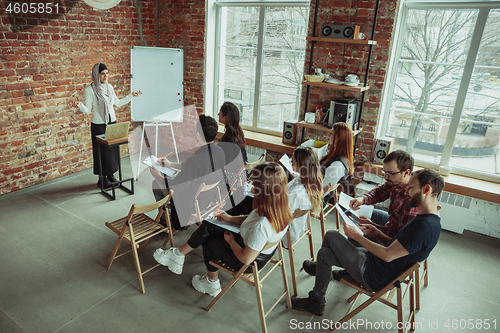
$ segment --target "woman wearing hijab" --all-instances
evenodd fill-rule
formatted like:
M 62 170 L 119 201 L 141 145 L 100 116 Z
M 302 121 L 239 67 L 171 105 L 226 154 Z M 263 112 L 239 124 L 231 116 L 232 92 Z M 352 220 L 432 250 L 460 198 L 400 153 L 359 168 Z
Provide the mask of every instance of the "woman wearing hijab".
M 113 88 L 108 82 L 108 69 L 104 63 L 96 63 L 92 70 L 92 84 L 84 88 L 85 104 L 78 102 L 74 103 L 80 110 L 87 115 L 94 111 L 91 123 L 91 128 L 93 155 L 94 174 L 99 175 L 99 170 L 96 135 L 105 134 L 107 124 L 116 124 L 116 117 L 113 105 L 120 107 L 130 102 L 132 96 L 137 96 L 143 93 L 140 91 L 135 91 L 122 99 L 118 99 Z M 108 188 L 117 181 L 113 175 L 118 169 L 119 147 L 110 147 L 101 146 L 102 180 L 100 177 L 97 186 L 101 187 L 101 183 L 103 183 L 104 188 Z

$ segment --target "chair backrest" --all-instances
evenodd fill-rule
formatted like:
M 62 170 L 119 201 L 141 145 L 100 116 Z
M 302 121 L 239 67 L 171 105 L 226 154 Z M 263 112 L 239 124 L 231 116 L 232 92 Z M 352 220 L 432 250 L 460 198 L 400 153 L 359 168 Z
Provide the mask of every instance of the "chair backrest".
M 170 190 L 167 196 L 166 196 L 162 199 L 154 203 L 146 205 L 140 206 L 132 205 L 131 212 L 131 214 L 135 215 L 136 214 L 140 214 L 152 211 L 157 209 L 164 205 L 169 201 L 173 194 L 173 190 Z
M 330 184 L 325 187 L 324 191 L 324 195 L 325 195 L 336 190 L 339 186 L 340 184 L 338 183 L 334 185 L 332 185 Z
M 292 214 L 292 219 L 298 218 L 303 216 L 307 214 L 308 212 L 309 214 L 309 210 L 302 210 L 297 208 Z
M 267 250 L 273 247 L 279 242 L 282 240 L 279 240 L 275 242 L 270 243 L 272 242 L 270 242 L 266 243 L 266 244 L 262 250 L 260 252 Z
M 264 152 L 259 158 L 257 161 L 249 163 L 245 163 L 245 170 L 250 170 L 257 166 L 257 165 L 261 164 L 264 159 L 266 154 Z

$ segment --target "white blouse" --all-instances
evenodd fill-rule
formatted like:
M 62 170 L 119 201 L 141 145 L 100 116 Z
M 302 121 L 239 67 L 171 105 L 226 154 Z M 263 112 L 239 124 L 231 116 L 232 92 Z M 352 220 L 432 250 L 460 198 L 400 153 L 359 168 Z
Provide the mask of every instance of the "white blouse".
M 242 223 L 240 226 L 240 234 L 244 241 L 245 245 L 256 251 L 261 251 L 268 242 L 272 243 L 278 241 L 283 238 L 288 228 L 286 228 L 277 234 L 273 227 L 265 216 L 259 216 L 255 208 Z M 275 246 L 265 251 L 260 252 L 263 254 L 271 254 L 278 245 L 277 243 Z
M 309 196 L 304 186 L 300 181 L 300 177 L 296 177 L 288 183 L 288 188 L 289 204 L 290 210 L 293 215 L 296 209 L 304 210 L 308 210 L 312 209 L 312 205 L 310 201 Z M 294 219 L 289 227 L 290 229 L 292 243 L 296 241 L 304 232 L 307 221 L 307 214 L 300 217 Z M 288 244 L 286 234 L 282 239 L 284 246 L 288 248 Z
M 98 111 L 98 106 L 97 99 L 91 86 L 90 85 L 84 88 L 85 104 L 80 103 L 78 107 L 84 113 L 88 115 L 94 110 L 92 119 L 92 123 L 97 124 L 105 124 L 105 122 Z M 118 99 L 116 95 L 112 86 L 107 82 L 107 89 L 109 96 L 109 102 L 110 108 L 109 112 L 110 116 L 112 122 L 116 121 L 116 117 L 113 105 L 120 107 L 130 102 L 131 100 L 131 93 L 122 99 Z

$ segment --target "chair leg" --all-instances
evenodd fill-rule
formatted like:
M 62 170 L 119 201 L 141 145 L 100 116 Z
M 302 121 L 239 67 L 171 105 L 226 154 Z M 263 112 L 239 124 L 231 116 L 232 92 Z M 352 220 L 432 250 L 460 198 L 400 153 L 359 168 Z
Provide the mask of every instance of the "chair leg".
M 403 300 L 401 287 L 396 287 L 397 289 L 397 311 L 398 323 L 400 323 L 404 324 L 403 313 Z M 400 325 L 398 328 L 398 333 L 404 333 L 404 325 Z
M 294 254 L 293 252 L 294 250 L 290 232 L 287 232 L 286 237 L 287 237 L 290 266 L 292 281 L 294 296 L 298 296 L 298 290 L 296 278 L 296 273 L 294 259 Z
M 423 267 L 424 265 L 424 286 L 428 286 L 428 259 L 425 259 L 424 263 Z
M 311 258 L 312 261 L 315 261 L 315 257 L 313 241 L 312 230 L 311 222 L 310 218 L 310 214 L 309 212 L 307 219 L 308 236 L 309 240 L 309 246 Z
M 414 331 L 415 329 L 415 312 L 416 308 L 415 303 L 415 298 L 416 294 L 415 289 L 415 284 L 411 281 L 410 280 L 409 290 L 410 294 L 409 303 L 410 301 L 409 309 L 410 313 L 409 315 L 410 331 Z M 417 271 L 413 273 L 414 280 L 412 281 L 415 281 L 415 276 L 418 275 L 418 271 Z
M 135 242 L 134 237 L 133 230 L 131 227 L 129 231 L 130 235 L 132 250 L 135 265 L 142 293 L 145 293 L 145 288 L 144 284 L 141 270 L 140 263 L 137 251 L 138 244 Z
M 415 276 L 415 298 L 416 310 L 420 310 L 420 268 L 417 268 Z
M 240 271 L 234 276 L 232 278 L 228 283 L 222 290 L 206 308 L 205 310 L 208 311 L 215 305 L 230 288 L 238 281 L 240 277 L 243 273 L 243 272 L 240 268 Z
M 111 256 L 108 262 L 106 267 L 109 269 L 116 256 L 118 250 L 122 241 L 127 227 L 125 226 L 124 225 L 123 229 L 120 234 L 114 248 L 113 249 Z
M 322 212 L 321 210 L 319 219 L 320 221 L 320 225 L 321 229 L 322 239 L 324 239 L 326 233 L 325 228 L 325 219 L 323 211 Z
M 279 258 L 281 262 L 282 277 L 283 277 L 284 288 L 285 296 L 286 296 L 287 308 L 291 309 L 292 307 L 291 300 L 287 278 L 286 271 L 285 262 L 283 256 L 283 251 L 281 245 L 279 245 L 278 248 Z
M 265 318 L 264 306 L 263 303 L 261 290 L 261 286 L 258 274 L 258 269 L 256 263 L 253 263 L 252 267 L 255 286 L 256 295 L 259 314 L 261 324 L 261 328 L 263 333 L 267 333 L 267 328 Z

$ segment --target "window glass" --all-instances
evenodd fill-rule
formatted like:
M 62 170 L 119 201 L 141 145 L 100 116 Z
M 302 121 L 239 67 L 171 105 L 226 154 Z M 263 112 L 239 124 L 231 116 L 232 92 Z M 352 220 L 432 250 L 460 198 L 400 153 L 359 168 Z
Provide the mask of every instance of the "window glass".
M 419 9 L 407 8 L 406 22 L 402 25 L 400 54 L 397 59 L 397 73 L 392 82 L 393 91 L 389 105 L 389 114 L 384 125 L 386 135 L 394 138 L 394 149 L 402 149 L 412 154 L 416 160 L 417 166 L 421 162 L 440 165 L 445 145 L 453 145 L 448 165 L 456 170 L 461 169 L 492 175 L 500 175 L 499 139 L 500 127 L 500 84 L 500 61 L 498 56 L 500 49 L 499 37 L 500 19 L 499 10 L 490 10 L 477 56 L 471 47 L 472 36 L 478 22 L 479 9 L 439 9 L 435 8 Z M 463 76 L 468 56 L 477 57 L 471 80 Z M 454 112 L 461 117 L 456 135 L 450 135 L 449 129 Z M 468 86 L 464 106 L 457 102 L 458 92 L 462 83 Z
M 218 74 L 217 104 L 221 105 L 224 101 L 230 101 L 240 106 L 241 118 L 241 124 L 247 128 L 282 133 L 283 121 L 291 119 L 298 119 L 305 57 L 306 36 L 309 12 L 309 7 L 278 7 L 250 6 L 246 7 L 237 6 L 233 7 L 222 7 L 219 23 L 220 33 L 218 52 L 219 57 Z M 261 12 L 264 12 L 264 19 L 261 25 Z M 258 45 L 261 37 L 262 44 Z M 256 100 L 260 102 L 255 106 Z

